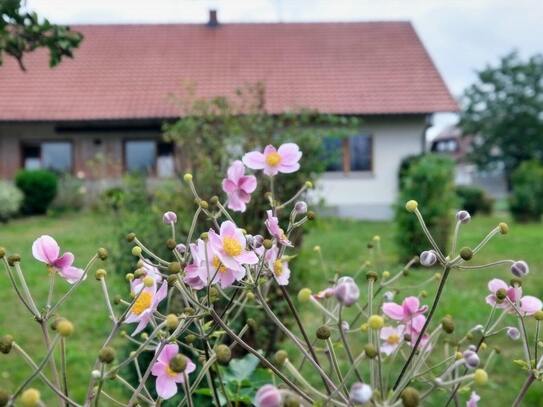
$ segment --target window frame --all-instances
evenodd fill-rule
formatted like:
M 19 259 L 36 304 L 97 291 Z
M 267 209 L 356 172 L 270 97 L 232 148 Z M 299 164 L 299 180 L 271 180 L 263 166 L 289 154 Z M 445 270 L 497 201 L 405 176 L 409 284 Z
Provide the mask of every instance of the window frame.
M 325 171 L 324 173 L 326 178 L 342 177 L 355 176 L 366 177 L 374 175 L 374 156 L 375 150 L 374 135 L 371 133 L 367 133 L 361 132 L 361 133 L 346 137 L 341 138 L 341 156 L 342 170 L 336 171 Z M 357 136 L 365 136 L 369 138 L 370 149 L 370 168 L 367 170 L 351 170 L 351 137 L 355 137 Z
M 122 144 L 122 163 L 123 173 L 129 173 L 127 166 L 127 144 L 131 142 L 154 142 L 155 146 L 154 162 L 150 172 L 151 173 L 146 174 L 153 177 L 156 177 L 157 171 L 158 149 L 158 143 L 161 141 L 154 138 L 145 138 L 127 138 L 123 139 Z
M 67 171 L 61 171 L 61 173 L 66 174 L 75 174 L 75 157 L 76 153 L 75 151 L 74 140 L 68 139 L 44 138 L 46 139 L 25 139 L 21 140 L 19 144 L 19 148 L 20 168 L 25 170 L 25 160 L 24 151 L 25 147 L 31 147 L 35 146 L 39 147 L 40 154 L 39 157 L 41 165 L 39 168 L 43 170 L 56 171 L 55 169 L 47 168 L 43 167 L 43 143 L 66 143 L 70 145 L 71 150 L 70 165 L 70 169 Z

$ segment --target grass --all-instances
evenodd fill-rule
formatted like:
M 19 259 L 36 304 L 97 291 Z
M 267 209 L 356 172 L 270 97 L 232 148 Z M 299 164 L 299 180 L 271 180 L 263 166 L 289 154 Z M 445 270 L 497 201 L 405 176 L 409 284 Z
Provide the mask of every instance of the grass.
M 372 259 L 377 271 L 390 270 L 391 274 L 401 269 L 397 262 L 393 228 L 390 222 L 364 222 L 323 218 L 312 225 L 293 271 L 301 281 L 315 291 L 326 287 L 328 278 L 335 273 L 353 275 L 363 262 L 371 258 L 367 244 L 374 235 L 379 235 L 383 256 L 379 259 Z M 97 248 L 111 243 L 112 229 L 97 214 L 67 214 L 57 218 L 36 217 L 19 220 L 0 226 L 0 246 L 6 247 L 10 253 L 21 253 L 24 272 L 34 296 L 42 303 L 47 296 L 48 284 L 47 272 L 42 264 L 34 261 L 31 255 L 31 242 L 42 233 L 52 234 L 59 242 L 62 249 L 74 252 L 77 266 L 84 266 Z M 85 395 L 88 374 L 97 353 L 110 328 L 100 288 L 91 275 L 87 281 L 61 310 L 62 315 L 76 322 L 76 332 L 69 340 L 68 363 L 73 397 L 80 401 Z M 511 275 L 505 267 L 489 270 L 454 272 L 447 285 L 436 321 L 446 314 L 453 314 L 458 328 L 452 336 L 457 339 L 470 327 L 477 323 L 484 323 L 490 309 L 484 302 L 487 281 L 494 276 L 508 281 Z M 531 273 L 526 281 L 525 292 L 543 298 L 543 230 L 541 225 L 520 225 L 511 223 L 511 232 L 506 236 L 497 236 L 473 261 L 479 263 L 505 258 L 525 259 L 531 265 Z M 482 405 L 509 406 L 523 379 L 523 372 L 510 361 L 521 357 L 520 346 L 502 335 L 489 341 L 489 349 L 499 345 L 503 354 L 495 359 L 490 371 L 491 382 L 484 388 L 476 389 L 482 397 Z M 0 286 L 0 335 L 9 332 L 38 362 L 45 352 L 37 326 L 18 302 L 6 276 L 2 274 Z M 21 359 L 12 355 L 0 355 L 0 387 L 13 391 L 31 372 Z M 498 217 L 475 217 L 472 223 L 462 227 L 460 246 L 473 246 L 499 221 Z M 126 285 L 119 276 L 126 271 L 113 271 L 108 263 L 110 294 L 126 293 Z M 300 309 L 311 336 L 319 324 L 318 316 L 310 305 L 301 305 Z M 526 398 L 526 405 L 543 406 L 543 389 L 540 383 L 535 383 Z M 405 280 L 405 285 L 413 285 L 438 270 L 416 269 Z M 433 283 L 426 288 L 428 295 L 425 301 L 430 303 L 437 284 Z M 360 333 L 360 341 L 352 341 L 355 348 L 360 349 L 367 341 L 365 334 Z M 401 291 L 397 297 L 420 294 L 420 288 Z M 51 393 L 40 386 L 47 405 L 53 405 Z M 63 281 L 57 281 L 56 296 L 68 287 Z M 443 395 L 439 395 L 430 403 L 437 406 L 443 404 Z M 320 245 L 324 260 L 324 267 L 317 252 L 312 249 Z M 363 273 L 359 282 L 365 287 Z M 392 379 L 399 372 L 392 372 Z M 367 296 L 363 287 L 362 296 Z M 533 333 L 533 324 L 528 327 Z

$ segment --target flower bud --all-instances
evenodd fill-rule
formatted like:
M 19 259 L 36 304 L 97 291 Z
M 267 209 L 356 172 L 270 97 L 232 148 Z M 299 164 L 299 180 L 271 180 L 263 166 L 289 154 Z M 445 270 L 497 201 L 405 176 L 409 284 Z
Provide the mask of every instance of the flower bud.
M 473 255 L 473 251 L 468 247 L 463 247 L 460 251 L 460 256 L 463 260 L 468 261 L 472 259 Z
M 142 251 L 141 247 L 138 246 L 134 246 L 132 249 L 131 254 L 137 257 L 139 257 L 141 255 Z
M 163 223 L 167 225 L 171 225 L 175 223 L 177 223 L 177 215 L 172 211 L 168 211 L 163 214 Z
M 40 405 L 41 401 L 41 395 L 39 391 L 33 388 L 29 388 L 22 393 L 20 397 L 20 401 L 22 406 L 25 407 L 37 407 Z
M 102 348 L 99 353 L 99 359 L 102 363 L 109 364 L 113 362 L 116 356 L 116 350 L 111 347 L 107 346 L 107 347 Z
M 516 341 L 517 340 L 520 338 L 520 331 L 515 327 L 508 327 L 506 331 L 507 334 L 509 338 Z
M 217 355 L 217 360 L 220 364 L 225 365 L 230 361 L 232 354 L 230 348 L 226 345 L 223 344 L 219 344 L 215 349 L 216 357 Z
M 8 404 L 10 397 L 9 393 L 2 389 L 0 389 L 0 407 L 4 407 Z
M 418 202 L 414 200 L 410 200 L 406 203 L 405 207 L 407 211 L 412 213 L 416 210 L 418 206 Z
M 185 341 L 187 344 L 191 344 L 195 342 L 197 338 L 196 337 L 194 334 L 189 334 L 185 336 Z
M 499 301 L 503 301 L 507 297 L 507 293 L 506 289 L 502 288 L 501 288 L 497 290 L 495 294 L 497 300 Z
M 479 357 L 476 352 L 469 349 L 465 351 L 464 351 L 462 357 L 463 355 L 464 362 L 467 368 L 475 368 L 479 365 L 480 361 Z
M 373 393 L 371 387 L 367 384 L 359 382 L 355 382 L 351 387 L 349 394 L 350 401 L 354 404 L 364 404 L 368 403 L 371 399 Z
M 175 240 L 172 238 L 170 238 L 166 240 L 166 247 L 170 250 L 171 250 L 175 249 L 177 244 Z
M 269 239 L 265 239 L 262 244 L 263 246 L 266 250 L 270 250 L 272 248 L 273 244 L 273 242 Z
M 219 197 L 215 195 L 210 198 L 209 203 L 212 205 L 217 205 L 219 202 Z
M 148 288 L 153 286 L 155 283 L 155 279 L 149 275 L 143 278 L 143 285 Z
M 351 277 L 340 277 L 338 281 L 334 291 L 336 299 L 343 305 L 348 307 L 354 304 L 358 301 L 360 293 L 358 287 L 354 281 Z
M 184 254 L 186 251 L 186 245 L 182 243 L 180 243 L 175 246 L 176 251 L 180 254 Z
M 308 210 L 307 203 L 303 201 L 299 201 L 295 204 L 294 208 L 297 214 L 303 215 L 307 213 L 307 208 Z
M 181 264 L 178 262 L 170 262 L 168 265 L 168 273 L 171 274 L 176 274 L 180 272 L 181 270 Z
M 388 279 L 390 276 L 390 272 L 388 271 L 383 271 L 382 275 L 383 279 Z
M 174 372 L 176 373 L 180 373 L 184 371 L 187 365 L 187 358 L 183 355 L 179 353 L 178 353 L 170 360 L 169 365 L 170 369 Z
M 316 219 L 316 213 L 313 211 L 308 211 L 307 214 L 307 219 L 311 221 Z
M 113 301 L 114 305 L 120 305 L 122 301 L 122 297 L 119 295 L 115 295 Z
M 529 273 L 529 267 L 528 265 L 525 261 L 521 260 L 520 261 L 516 261 L 512 264 L 511 269 L 512 274 L 515 276 L 520 278 L 525 276 L 525 275 Z
M 522 287 L 522 279 L 521 279 L 517 277 L 512 277 L 510 281 L 510 285 L 513 287 Z
M 100 260 L 105 261 L 108 257 L 108 250 L 104 248 L 99 248 L 97 252 L 97 254 L 100 259 Z
M 419 405 L 420 401 L 420 397 L 419 393 L 415 388 L 411 387 L 407 387 L 401 392 L 400 397 L 401 399 L 404 407 L 416 407 Z
M 191 173 L 185 173 L 183 178 L 185 182 L 189 183 L 190 182 L 193 180 L 193 177 Z
M 534 318 L 538 321 L 539 321 L 543 320 L 543 310 L 539 310 L 534 313 Z
M 169 275 L 167 278 L 167 282 L 169 287 L 173 287 L 178 280 L 178 276 L 174 274 L 175 275 Z
M 270 384 L 266 384 L 259 389 L 256 394 L 254 402 L 256 407 L 281 407 L 282 403 L 282 397 L 280 391 L 274 386 Z
M 249 291 L 248 293 L 247 291 L 246 298 L 249 302 L 254 300 L 255 298 L 255 296 L 253 292 Z
M 471 220 L 471 216 L 468 211 L 464 210 L 461 210 L 457 212 L 456 217 L 457 221 L 461 222 L 463 224 L 467 224 Z
M 364 346 L 364 351 L 367 357 L 371 359 L 375 358 L 376 357 L 378 353 L 376 347 L 372 344 L 369 343 Z
M 454 332 L 455 326 L 453 319 L 450 317 L 444 317 L 441 322 L 442 327 L 444 331 L 448 334 L 450 334 Z
M 179 320 L 177 316 L 175 314 L 171 313 L 167 315 L 165 321 L 166 327 L 171 330 L 175 330 L 178 326 L 179 324 Z
M 313 183 L 310 181 L 306 181 L 305 183 L 305 187 L 308 189 L 312 189 L 313 187 Z
M 4 257 L 6 253 L 6 251 L 4 247 L 0 247 L 0 259 L 4 258 Z
M 498 226 L 500 233 L 503 235 L 507 234 L 509 231 L 509 227 L 507 223 L 503 222 L 500 222 Z
M 368 271 L 366 274 L 366 278 L 369 282 L 371 280 L 375 282 L 378 278 L 378 274 L 374 271 Z
M 343 320 L 341 323 L 341 329 L 345 332 L 349 331 L 350 327 L 350 323 L 349 325 L 348 321 Z
M 4 354 L 9 354 L 12 348 L 12 345 L 14 340 L 12 336 L 10 335 L 5 335 L 1 337 L 0 338 L 0 352 Z
M 312 294 L 312 293 L 311 289 L 307 288 L 302 288 L 298 293 L 298 300 L 301 302 L 307 302 L 309 301 Z
M 288 394 L 289 395 L 286 395 L 284 402 L 283 407 L 301 407 L 302 405 L 300 402 L 299 398 L 296 397 L 292 395 Z
M 95 279 L 99 281 L 103 279 L 107 276 L 107 271 L 104 269 L 97 269 L 95 273 Z
M 419 257 L 420 264 L 424 266 L 429 267 L 433 266 L 437 261 L 437 256 L 434 250 L 428 250 L 422 252 Z
M 135 277 L 133 273 L 128 273 L 125 275 L 125 279 L 129 282 L 133 281 Z
M 20 255 L 16 254 L 8 256 L 8 264 L 13 267 L 15 264 L 20 262 L 21 260 L 21 259 Z
M 488 375 L 486 371 L 482 369 L 477 369 L 474 373 L 474 380 L 475 384 L 480 385 L 485 385 L 488 381 Z
M 288 359 L 288 355 L 286 351 L 282 350 L 278 350 L 275 354 L 274 356 L 274 360 L 277 366 L 281 368 L 284 364 L 287 359 Z
M 60 319 L 57 323 L 56 325 L 56 329 L 59 334 L 63 337 L 68 337 L 72 335 L 74 330 L 74 327 L 72 323 L 66 319 Z
M 324 325 L 323 325 L 319 327 L 316 332 L 316 336 L 317 338 L 322 340 L 326 340 L 330 337 L 331 333 L 331 332 L 328 326 Z
M 384 325 L 384 320 L 382 316 L 378 315 L 371 315 L 368 319 L 368 324 L 369 328 L 376 330 L 381 329 Z

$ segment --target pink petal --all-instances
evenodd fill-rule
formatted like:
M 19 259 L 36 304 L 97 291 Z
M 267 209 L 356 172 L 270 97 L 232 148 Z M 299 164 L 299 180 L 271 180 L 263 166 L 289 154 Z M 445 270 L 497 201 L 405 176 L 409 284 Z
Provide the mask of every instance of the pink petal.
M 239 194 L 234 192 L 235 193 L 228 194 L 228 203 L 227 205 L 229 209 L 240 212 L 245 212 L 246 208 L 246 206 L 244 202 L 240 199 Z
M 520 311 L 525 314 L 528 315 L 532 315 L 536 312 L 542 309 L 543 305 L 543 304 L 540 299 L 537 298 L 532 296 L 525 296 L 521 298 L 520 303 Z
M 54 261 L 53 266 L 54 266 L 61 269 L 69 267 L 73 264 L 74 260 L 74 255 L 70 252 L 66 252 L 60 257 Z
M 156 309 L 156 308 L 161 301 L 167 296 L 168 292 L 168 285 L 167 281 L 164 281 L 161 286 L 159 290 L 156 293 L 153 299 L 153 307 L 151 307 Z
M 389 336 L 394 335 L 396 334 L 396 330 L 394 327 L 388 326 L 384 326 L 380 331 L 380 338 L 384 340 L 386 340 Z
M 222 249 L 222 241 L 220 237 L 218 236 L 214 230 L 210 229 L 209 233 L 208 234 L 209 241 L 212 251 L 219 253 Z M 208 247 L 208 255 L 210 258 L 212 257 L 209 252 L 209 245 Z
M 249 194 L 255 191 L 255 190 L 257 186 L 257 180 L 255 176 L 249 175 L 251 176 L 244 176 L 240 178 L 238 185 L 240 189 Z
M 420 302 L 418 298 L 413 296 L 412 296 L 405 298 L 404 301 L 403 300 L 402 305 L 404 312 L 404 314 L 409 316 L 415 314 L 416 314 L 419 309 L 420 305 Z
M 486 303 L 492 306 L 494 306 L 496 303 L 496 296 L 493 294 L 489 294 L 491 295 L 487 295 L 485 299 Z
M 225 266 L 229 269 L 237 270 L 242 269 L 242 267 L 236 259 L 219 252 L 218 256 L 221 262 Z
M 493 279 L 489 281 L 488 286 L 489 291 L 495 293 L 500 289 L 502 288 L 506 290 L 508 289 L 508 286 L 503 280 L 499 279 Z
M 264 155 L 260 152 L 256 151 L 254 151 L 245 154 L 242 159 L 243 163 L 249 168 L 257 170 L 262 169 L 264 168 L 265 164 L 265 159 Z
M 263 168 L 263 173 L 269 176 L 273 176 L 277 175 L 279 171 L 277 166 L 275 167 L 270 166 L 266 163 Z
M 149 322 L 151 317 L 151 311 L 149 310 L 145 310 L 139 316 L 139 322 L 136 328 L 132 334 L 130 336 L 134 336 L 141 332 L 141 331 L 145 329 Z
M 256 254 L 254 252 L 250 251 L 245 251 L 240 254 L 240 255 L 235 257 L 236 261 L 237 261 L 242 264 L 248 264 L 250 265 L 258 263 L 258 258 Z
M 34 241 L 32 247 L 32 251 L 34 258 L 44 263 L 52 265 L 56 261 L 58 257 L 60 252 L 60 248 L 57 242 L 52 237 L 47 235 L 43 235 Z
M 411 328 L 413 332 L 419 333 L 421 332 L 426 322 L 426 317 L 422 315 L 418 315 L 412 319 L 411 322 Z
M 179 347 L 177 344 L 173 343 L 172 344 L 168 344 L 164 346 L 157 359 L 158 360 L 166 364 L 169 364 L 172 358 L 178 353 L 179 353 Z
M 166 372 L 167 364 L 164 363 L 160 361 L 156 361 L 151 370 L 151 374 L 155 376 L 160 376 L 167 373 Z
M 394 352 L 394 351 L 398 345 L 397 344 L 395 345 L 384 342 L 380 347 L 381 352 L 388 356 L 389 355 Z
M 300 169 L 300 165 L 298 164 L 288 165 L 281 163 L 277 168 L 278 171 L 282 173 L 292 173 L 297 171 Z
M 267 145 L 264 149 L 264 153 L 263 151 L 264 156 L 266 156 L 272 153 L 277 152 L 276 148 L 272 145 Z
M 222 187 L 223 191 L 227 193 L 227 194 L 234 193 L 238 190 L 238 185 L 233 181 L 229 179 L 224 179 L 222 182 Z
M 385 315 L 394 320 L 402 320 L 404 316 L 403 308 L 401 305 L 391 302 L 387 302 L 382 305 L 382 309 Z
M 234 274 L 232 270 L 228 269 L 224 272 L 219 272 L 218 274 L 218 278 L 220 282 L 221 288 L 227 288 L 231 286 L 236 279 Z
M 239 179 L 243 176 L 245 172 L 245 168 L 243 164 L 240 160 L 235 160 L 228 169 L 227 171 L 228 179 L 232 180 L 234 183 L 238 184 Z
M 81 268 L 71 267 L 72 266 L 64 268 L 58 270 L 59 275 L 68 282 L 68 283 L 73 284 L 77 282 L 81 279 L 84 274 L 84 270 L 80 269 Z M 86 279 L 86 274 L 85 277 Z
M 301 159 L 302 155 L 297 144 L 293 143 L 285 143 L 278 148 L 278 152 L 281 156 L 281 163 L 288 166 L 296 164 Z
M 158 395 L 165 400 L 169 399 L 174 396 L 177 392 L 177 385 L 175 381 L 167 375 L 162 375 L 157 377 L 156 384 L 156 390 Z
M 231 221 L 225 221 L 221 224 L 220 229 L 220 236 L 222 237 L 235 235 L 237 230 L 238 230 L 235 224 Z

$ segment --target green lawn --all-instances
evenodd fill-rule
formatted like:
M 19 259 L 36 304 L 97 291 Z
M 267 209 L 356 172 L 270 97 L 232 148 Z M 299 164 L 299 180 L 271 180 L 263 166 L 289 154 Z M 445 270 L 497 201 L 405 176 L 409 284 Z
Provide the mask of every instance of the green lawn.
M 367 244 L 375 234 L 380 236 L 383 256 L 377 267 L 378 271 L 389 270 L 394 273 L 398 269 L 393 238 L 394 231 L 391 223 L 320 219 L 311 226 L 293 273 L 314 290 L 326 287 L 326 277 L 334 273 L 353 274 L 368 257 Z M 48 280 L 44 266 L 33 259 L 31 253 L 31 242 L 41 234 L 48 233 L 57 239 L 62 249 L 74 251 L 77 266 L 83 266 L 99 246 L 109 246 L 112 240 L 112 230 L 100 216 L 89 213 L 50 218 L 41 217 L 18 220 L 0 227 L 0 246 L 6 247 L 10 253 L 20 253 L 23 259 L 22 264 L 34 297 L 43 304 L 47 295 Z M 81 399 L 86 391 L 87 375 L 99 348 L 110 328 L 100 288 L 91 275 L 61 311 L 62 315 L 76 322 L 76 332 L 69 340 L 68 362 L 72 394 L 77 399 Z M 457 330 L 452 337 L 458 338 L 466 328 L 485 321 L 489 308 L 484 302 L 487 281 L 494 276 L 509 280 L 511 276 L 506 268 L 497 268 L 493 270 L 458 272 L 451 276 L 443 298 L 443 305 L 437 318 L 449 313 L 455 316 Z M 531 265 L 531 273 L 526 281 L 525 292 L 543 298 L 543 230 L 541 225 L 523 225 L 511 224 L 511 232 L 506 236 L 497 236 L 473 262 L 481 263 L 503 258 L 525 259 Z M 44 347 L 36 324 L 17 301 L 3 270 L 0 288 L 0 334 L 11 333 L 22 346 L 38 360 L 44 355 Z M 487 387 L 477 390 L 483 398 L 482 405 L 510 405 L 522 379 L 522 372 L 509 361 L 520 356 L 519 342 L 513 345 L 502 336 L 489 341 L 489 346 L 498 345 L 502 348 L 504 357 L 496 358 L 490 372 L 491 381 Z M 13 355 L 0 355 L 0 387 L 14 390 L 30 373 L 23 361 Z M 498 217 L 476 217 L 473 222 L 462 228 L 461 245 L 473 246 L 499 221 Z M 111 294 L 126 293 L 126 287 L 121 277 L 127 270 L 116 272 L 105 263 L 110 275 L 109 282 Z M 543 386 L 539 383 L 534 385 L 527 398 L 526 405 L 543 407 Z M 310 305 L 302 305 L 300 309 L 310 330 L 318 327 L 318 318 Z M 410 285 L 431 275 L 435 270 L 414 270 L 405 281 Z M 312 248 L 316 245 L 321 246 L 327 272 L 324 272 L 318 255 Z M 56 289 L 57 295 L 67 288 L 67 284 L 59 280 Z M 420 289 L 402 291 L 398 297 L 419 293 Z M 366 343 L 365 335 L 360 333 L 360 342 L 353 345 L 359 347 Z M 52 398 L 49 392 L 44 389 L 44 396 L 49 406 Z M 427 287 L 430 302 L 435 289 L 434 285 Z M 438 397 L 431 405 L 441 405 Z

